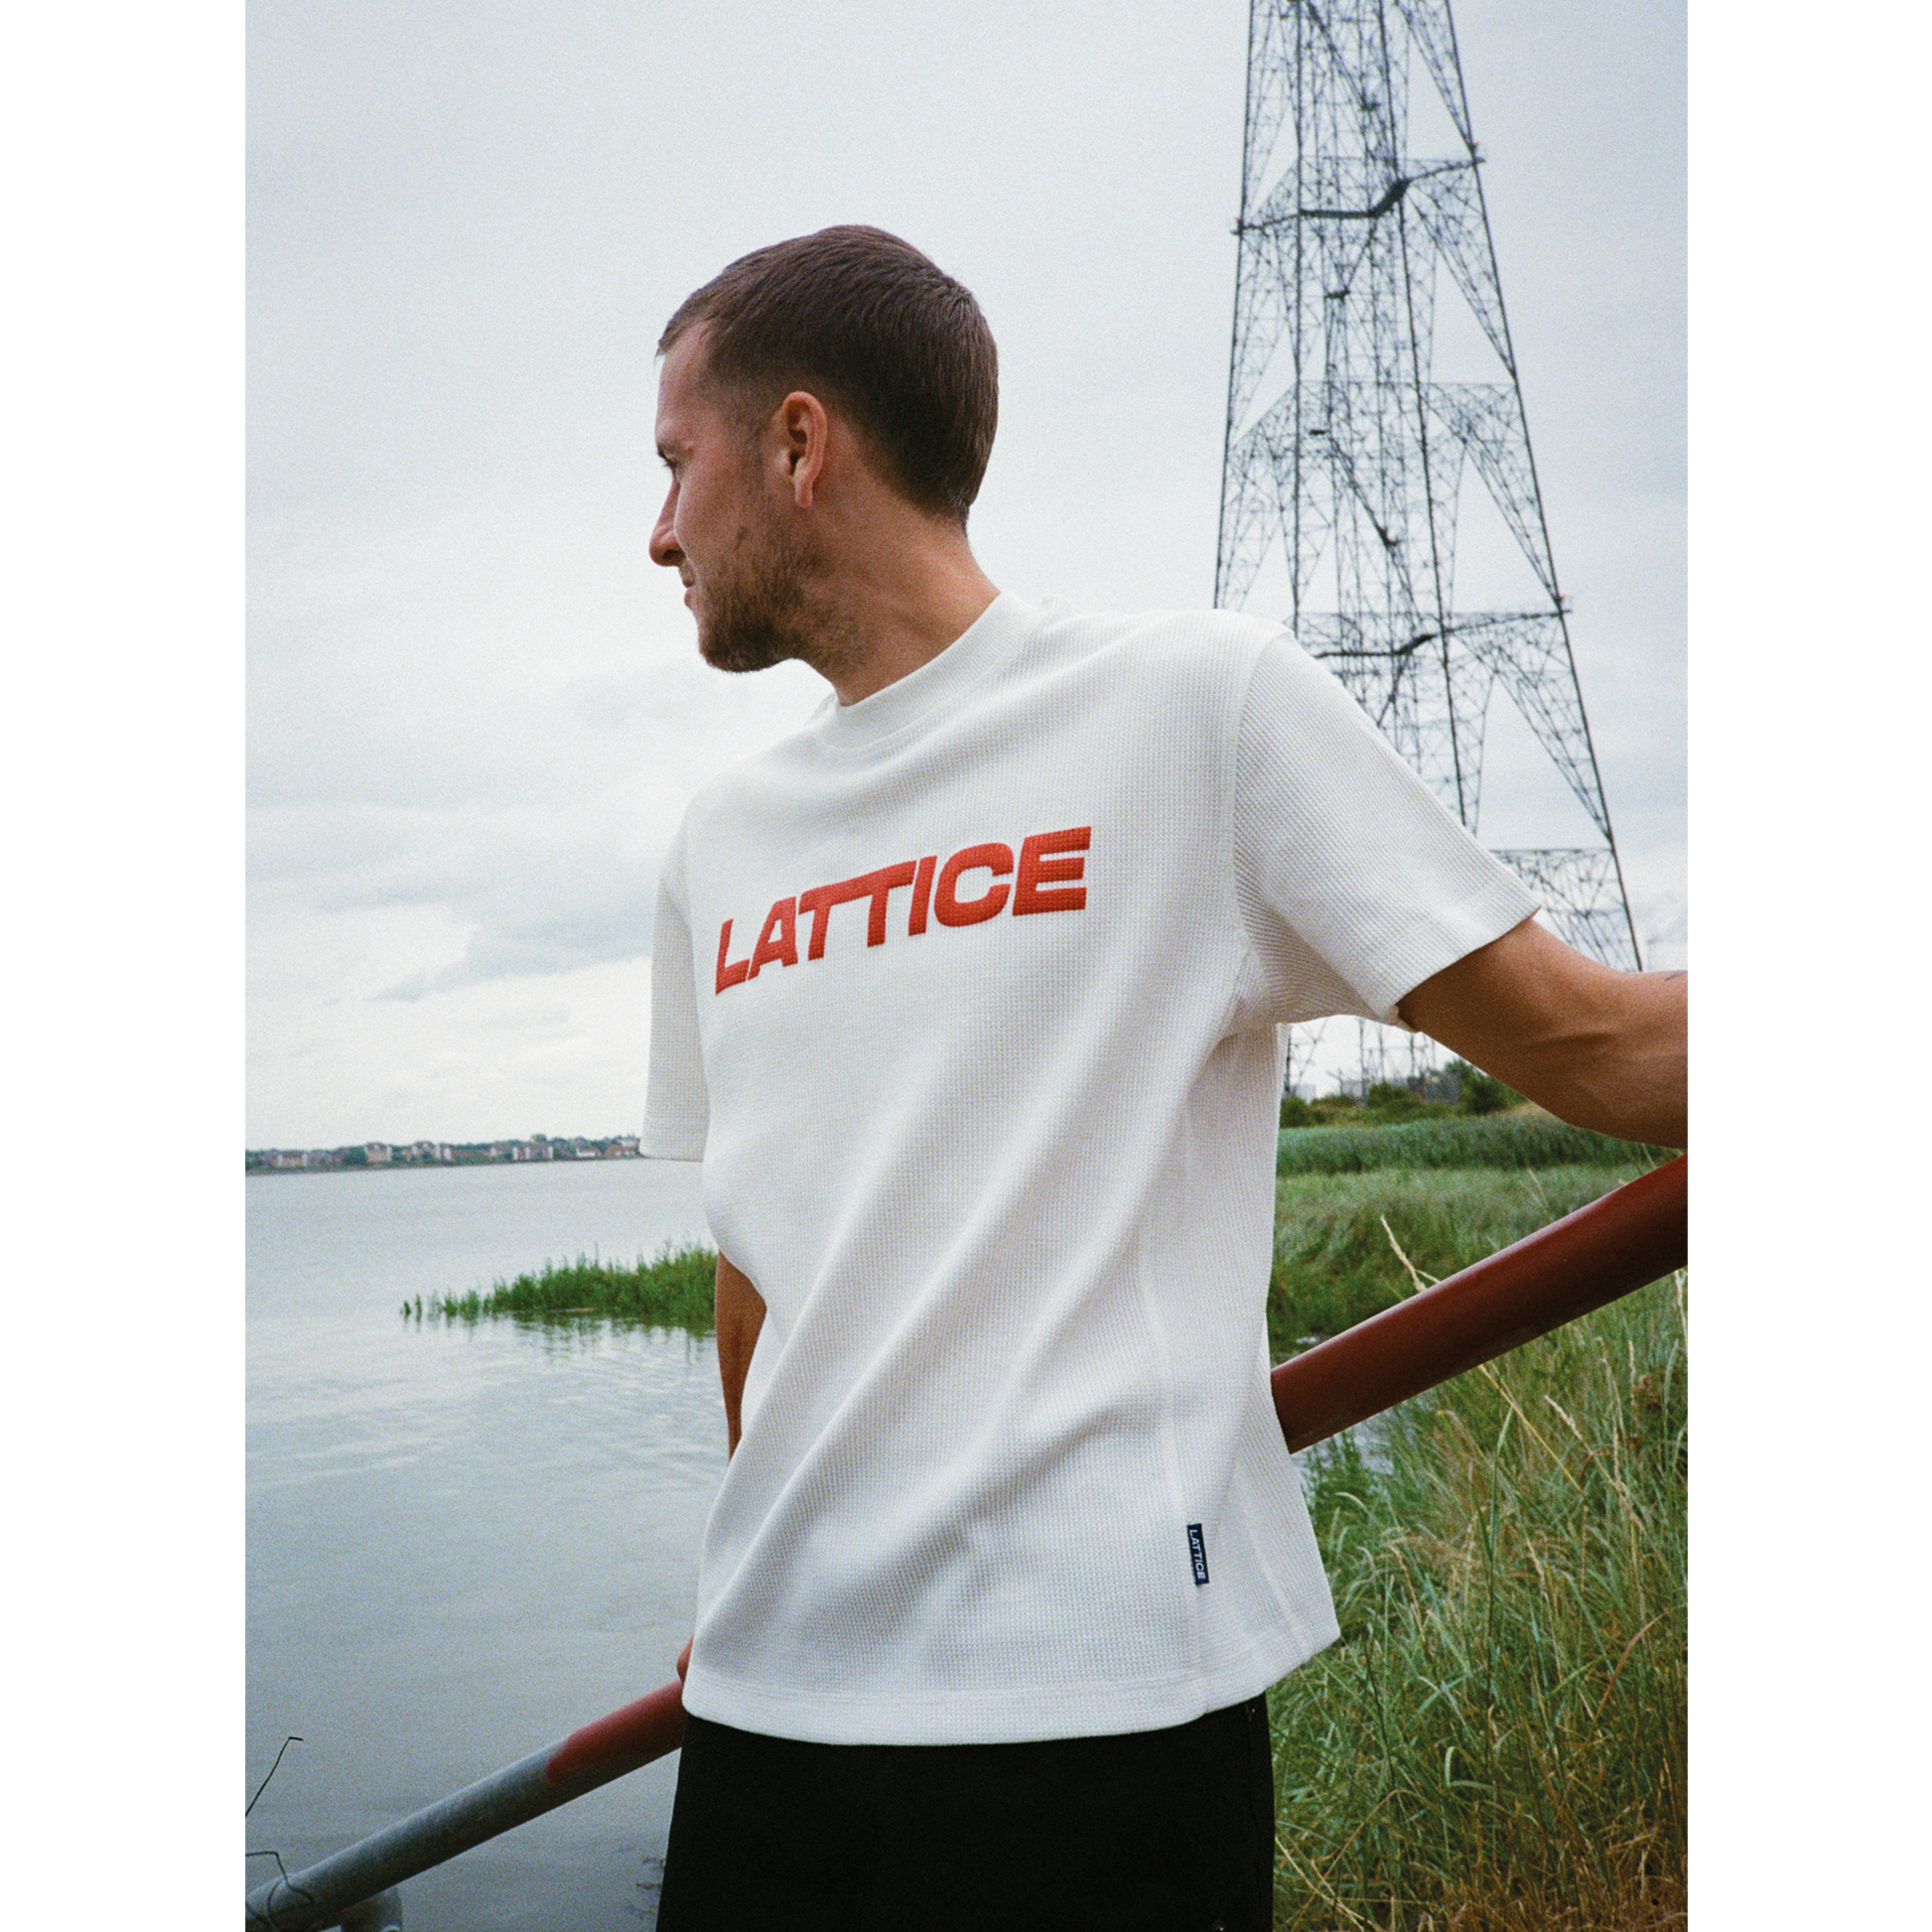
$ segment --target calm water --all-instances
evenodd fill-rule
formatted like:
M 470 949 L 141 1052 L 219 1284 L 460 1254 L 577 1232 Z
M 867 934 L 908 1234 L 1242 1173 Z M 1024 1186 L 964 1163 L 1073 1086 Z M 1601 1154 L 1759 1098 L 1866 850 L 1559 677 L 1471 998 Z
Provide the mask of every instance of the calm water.
M 687 1633 L 699 1535 L 725 1459 L 712 1343 L 603 1325 L 546 1333 L 498 1323 L 449 1329 L 400 1317 L 403 1300 L 456 1292 L 592 1248 L 627 1260 L 671 1240 L 706 1239 L 693 1166 L 624 1162 L 248 1178 L 248 1725 L 245 1802 L 287 1733 L 300 1733 L 247 1824 L 249 1850 L 274 1847 L 291 1869 L 536 1748 L 665 1681 Z M 405 1884 L 410 1932 L 630 1932 L 650 1925 L 675 1765 L 672 1757 Z M 272 1860 L 252 1859 L 249 1885 L 274 1872 Z

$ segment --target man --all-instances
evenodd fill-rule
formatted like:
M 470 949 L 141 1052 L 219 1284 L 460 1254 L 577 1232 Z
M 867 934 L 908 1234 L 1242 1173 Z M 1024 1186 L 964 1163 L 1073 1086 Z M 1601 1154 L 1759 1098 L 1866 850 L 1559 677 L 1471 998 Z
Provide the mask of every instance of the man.
M 807 728 L 700 791 L 665 861 L 655 941 L 648 1152 L 703 1161 L 731 1460 L 706 1536 L 661 1920 L 665 1932 L 738 1927 L 1266 1927 L 1274 1821 L 1264 1691 L 1337 1634 L 1299 1486 L 1267 1397 L 1265 1331 L 1282 1024 L 1341 1012 L 1417 1027 L 1574 1122 L 1672 1146 L 1684 1141 L 1684 986 L 1607 971 L 1546 934 L 1523 888 L 1445 813 L 1337 686 L 1273 625 L 1227 614 L 1093 618 L 1001 595 L 974 561 L 964 527 L 994 436 L 996 351 L 973 298 L 906 244 L 870 228 L 835 228 L 748 255 L 686 301 L 663 332 L 657 436 L 672 478 L 650 554 L 681 577 L 707 660 L 743 672 L 796 656 L 832 687 Z

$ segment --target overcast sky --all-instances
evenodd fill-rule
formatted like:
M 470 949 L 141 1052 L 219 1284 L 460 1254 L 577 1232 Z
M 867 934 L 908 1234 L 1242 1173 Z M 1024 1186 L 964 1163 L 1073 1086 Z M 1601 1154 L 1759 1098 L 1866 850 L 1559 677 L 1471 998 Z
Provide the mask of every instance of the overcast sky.
M 249 31 L 250 1146 L 634 1130 L 644 1101 L 649 917 L 659 856 L 694 785 L 802 719 L 824 688 L 800 666 L 733 680 L 700 665 L 674 582 L 643 551 L 662 483 L 651 448 L 655 333 L 682 295 L 748 247 L 843 219 L 902 232 L 975 290 L 1002 349 L 1002 430 L 972 529 L 982 564 L 1003 588 L 1099 607 L 1201 606 L 1210 601 L 1234 266 L 1246 30 L 1242 4 L 907 7 L 576 1 L 534 5 L 257 0 Z M 1649 964 L 1684 960 L 1684 24 L 1676 4 L 1460 0 L 1455 15 L 1501 272 L 1584 687 Z M 1506 743 L 1485 796 L 1506 816 Z

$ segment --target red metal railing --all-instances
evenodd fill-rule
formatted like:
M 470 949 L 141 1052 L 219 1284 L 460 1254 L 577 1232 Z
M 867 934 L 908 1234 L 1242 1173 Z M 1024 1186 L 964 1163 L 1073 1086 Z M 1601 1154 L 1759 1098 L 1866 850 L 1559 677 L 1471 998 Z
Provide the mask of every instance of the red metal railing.
M 1290 1449 L 1302 1449 L 1596 1309 L 1684 1265 L 1687 1253 L 1688 1158 L 1682 1157 L 1277 1367 L 1271 1378 L 1275 1406 Z
M 1280 1366 L 1271 1375 L 1274 1404 L 1291 1450 L 1307 1448 L 1669 1273 L 1686 1262 L 1689 1163 L 1682 1157 Z M 247 1925 L 282 1932 L 322 1932 L 359 1903 L 491 1837 L 677 1749 L 685 1726 L 680 1682 L 673 1681 L 560 1741 L 291 1876 L 278 1877 L 247 1896 Z

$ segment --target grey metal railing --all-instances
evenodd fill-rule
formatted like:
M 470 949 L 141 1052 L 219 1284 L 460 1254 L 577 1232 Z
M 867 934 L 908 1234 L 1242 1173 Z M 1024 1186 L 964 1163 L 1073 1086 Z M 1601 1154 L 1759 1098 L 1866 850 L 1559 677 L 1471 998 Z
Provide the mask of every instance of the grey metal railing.
M 280 1875 L 253 1890 L 245 1900 L 249 1932 L 316 1932 L 339 1924 L 385 1932 L 381 1918 L 349 1920 L 348 1911 L 468 1849 L 583 1795 L 678 1747 L 684 1724 L 680 1682 L 674 1682 L 574 1732 L 559 1743 L 536 1752 L 297 1872 Z

